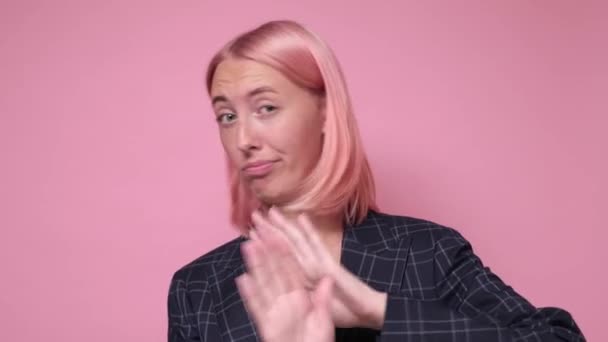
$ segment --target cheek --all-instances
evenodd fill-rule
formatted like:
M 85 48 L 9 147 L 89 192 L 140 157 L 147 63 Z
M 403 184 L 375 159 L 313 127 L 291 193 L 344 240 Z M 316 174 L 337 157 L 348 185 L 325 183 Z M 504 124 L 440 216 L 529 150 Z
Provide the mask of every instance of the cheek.
M 281 145 L 284 149 L 285 154 L 287 154 L 296 168 L 309 168 L 317 162 L 322 146 L 321 134 L 318 128 L 301 124 L 297 126 L 284 129 L 281 133 L 282 140 Z

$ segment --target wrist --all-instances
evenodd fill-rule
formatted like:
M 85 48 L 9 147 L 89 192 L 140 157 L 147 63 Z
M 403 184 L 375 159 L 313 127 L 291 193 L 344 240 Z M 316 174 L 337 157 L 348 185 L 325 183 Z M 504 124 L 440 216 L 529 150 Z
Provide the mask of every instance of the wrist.
M 375 290 L 377 298 L 375 302 L 376 302 L 375 309 L 373 313 L 373 317 L 374 329 L 381 330 L 384 324 L 388 294 L 384 292 L 376 291 Z
M 370 305 L 366 313 L 365 322 L 365 326 L 377 330 L 381 330 L 384 324 L 385 315 L 388 295 L 386 293 L 378 291 L 371 289 L 370 297 Z

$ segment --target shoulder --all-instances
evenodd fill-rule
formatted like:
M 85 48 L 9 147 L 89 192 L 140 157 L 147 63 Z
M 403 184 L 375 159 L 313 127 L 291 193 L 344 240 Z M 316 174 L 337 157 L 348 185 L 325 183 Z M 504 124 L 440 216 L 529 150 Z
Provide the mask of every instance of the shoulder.
M 208 283 L 213 281 L 226 269 L 235 263 L 240 263 L 241 258 L 240 249 L 241 244 L 247 239 L 243 237 L 238 237 L 221 245 L 202 255 L 182 266 L 173 273 L 172 282 L 182 282 L 186 284 L 195 283 Z
M 383 212 L 374 212 L 375 219 L 381 222 L 381 226 L 385 227 L 384 229 L 390 230 L 391 234 L 398 240 L 408 238 L 412 239 L 414 245 L 420 247 L 432 247 L 439 243 L 443 243 L 449 241 L 458 241 L 462 243 L 468 244 L 462 234 L 456 229 L 438 222 L 418 217 L 394 214 Z

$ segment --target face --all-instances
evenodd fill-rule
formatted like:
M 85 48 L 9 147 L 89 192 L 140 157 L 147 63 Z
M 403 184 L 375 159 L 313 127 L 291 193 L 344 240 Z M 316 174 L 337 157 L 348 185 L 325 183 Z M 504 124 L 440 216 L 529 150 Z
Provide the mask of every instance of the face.
M 223 146 L 230 160 L 238 170 L 242 179 L 263 203 L 277 205 L 292 198 L 297 187 L 315 165 L 321 152 L 324 117 L 324 103 L 322 98 L 299 86 L 271 67 L 253 61 L 242 59 L 227 59 L 218 65 L 211 85 L 211 96 Z

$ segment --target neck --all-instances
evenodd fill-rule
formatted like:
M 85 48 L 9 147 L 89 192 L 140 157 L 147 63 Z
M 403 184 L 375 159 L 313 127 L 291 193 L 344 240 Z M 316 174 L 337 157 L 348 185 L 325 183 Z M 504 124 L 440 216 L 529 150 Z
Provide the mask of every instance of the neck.
M 335 240 L 337 236 L 341 240 L 343 233 L 344 228 L 342 220 L 342 215 L 316 216 L 309 216 L 312 223 L 317 232 L 323 241 L 330 240 Z

